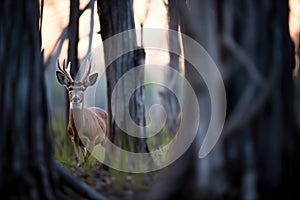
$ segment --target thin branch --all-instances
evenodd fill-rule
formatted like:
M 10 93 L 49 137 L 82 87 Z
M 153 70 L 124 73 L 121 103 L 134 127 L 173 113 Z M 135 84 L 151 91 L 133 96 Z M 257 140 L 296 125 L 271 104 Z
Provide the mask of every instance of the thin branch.
M 61 166 L 55 161 L 55 163 L 54 163 L 57 170 L 58 174 L 62 180 L 68 186 L 72 189 L 73 189 L 73 191 L 81 193 L 84 196 L 89 199 L 98 200 L 106 200 L 108 199 L 83 182 L 79 180 L 70 174 Z
M 52 50 L 51 51 L 50 55 L 54 55 L 53 54 L 55 50 L 56 49 L 60 51 L 56 51 L 55 55 L 53 58 L 54 61 L 58 59 L 58 56 L 55 56 L 58 55 L 59 55 L 61 50 L 59 47 L 61 47 L 64 41 L 68 36 L 67 34 L 68 32 L 69 25 L 67 25 L 63 30 L 61 34 L 58 38 Z M 82 14 L 88 9 L 95 6 L 94 5 L 92 2 L 95 2 L 95 0 L 91 0 L 83 9 L 79 11 L 79 16 L 80 18 Z M 47 59 L 46 63 L 50 63 L 49 59 L 48 61 Z
M 276 83 L 279 81 L 280 77 L 281 70 L 280 65 L 276 65 L 271 74 L 265 85 L 264 85 L 259 97 L 258 97 L 256 101 L 254 101 L 252 105 L 248 107 L 251 108 L 246 116 L 242 117 L 240 115 L 236 115 L 232 117 L 231 118 L 226 124 L 223 131 L 223 135 L 226 137 L 230 137 L 249 124 L 263 109 L 263 108 L 270 98 L 273 92 L 277 85 Z
M 94 26 L 94 10 L 95 0 L 91 0 L 90 2 L 91 6 L 91 16 L 90 27 L 89 40 L 88 49 L 86 57 L 91 53 L 92 43 L 93 38 Z
M 162 0 L 165 7 L 166 9 L 168 6 L 168 2 L 169 4 L 168 0 Z
M 247 54 L 230 36 L 226 35 L 224 35 L 222 39 L 222 42 L 225 48 L 231 52 L 235 57 L 249 73 L 250 78 L 253 82 L 254 84 L 258 86 L 262 86 L 265 82 L 263 75 L 258 71 L 254 63 L 250 57 Z
M 146 6 L 146 8 L 143 18 L 140 18 L 138 15 L 137 17 L 141 27 L 141 47 L 143 47 L 143 30 L 144 22 L 147 20 L 150 8 L 151 0 L 147 0 L 147 2 L 145 6 Z
M 84 8 L 79 11 L 79 16 L 77 17 L 79 17 L 88 9 L 94 7 L 94 3 L 92 3 L 96 1 L 94 0 L 92 0 L 88 3 L 87 4 Z
M 56 66 L 55 67 L 55 62 L 58 58 L 62 49 L 63 44 L 67 36 L 67 28 L 65 28 L 60 37 L 59 37 L 60 39 L 56 42 L 59 44 L 55 45 L 55 47 L 57 46 L 54 56 L 51 56 L 53 52 L 56 49 L 53 49 L 51 54 L 47 61 L 45 61 L 46 82 L 47 88 L 46 92 L 47 94 L 47 100 L 49 108 L 49 114 L 53 113 L 52 112 L 53 105 L 52 104 L 52 99 L 51 94 L 53 85 L 52 82 L 54 78 Z
M 246 112 L 250 107 L 253 100 L 254 95 L 256 90 L 255 91 L 255 86 L 252 84 L 248 84 L 240 98 L 236 106 L 235 106 L 233 111 L 229 117 L 227 121 L 227 125 L 226 125 L 223 133 L 227 131 L 228 127 L 231 129 L 232 129 L 233 124 L 239 124 L 240 122 L 239 120 L 243 119 L 246 114 Z
M 233 118 L 241 118 L 246 112 L 249 108 L 249 106 L 250 106 L 256 90 L 254 85 L 250 83 L 251 84 L 248 84 L 244 90 L 243 94 L 242 94 L 240 99 L 239 97 L 239 101 L 235 107 L 232 113 L 232 116 L 236 116 Z M 230 116 L 229 121 L 231 118 Z
M 48 63 L 52 64 L 53 63 L 49 61 L 52 60 L 56 61 L 57 60 L 62 48 L 64 42 L 68 35 L 68 27 L 65 27 L 55 43 L 55 44 L 52 50 L 51 50 L 49 59 L 45 62 Z M 50 65 L 46 65 L 47 68 Z M 52 55 L 54 54 L 54 55 L 52 58 L 51 55 Z M 56 49 L 56 53 L 55 51 Z

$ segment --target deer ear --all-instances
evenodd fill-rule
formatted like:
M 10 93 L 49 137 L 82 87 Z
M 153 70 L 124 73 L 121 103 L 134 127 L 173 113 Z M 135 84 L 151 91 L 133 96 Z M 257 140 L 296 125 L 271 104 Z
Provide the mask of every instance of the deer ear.
M 97 80 L 98 74 L 99 73 L 95 73 L 91 75 L 85 80 L 84 84 L 85 86 L 86 87 L 91 86 L 95 84 Z
M 56 73 L 57 79 L 60 84 L 65 86 L 69 86 L 70 85 L 70 81 L 69 80 L 66 76 L 67 75 L 65 75 L 59 71 L 56 71 Z

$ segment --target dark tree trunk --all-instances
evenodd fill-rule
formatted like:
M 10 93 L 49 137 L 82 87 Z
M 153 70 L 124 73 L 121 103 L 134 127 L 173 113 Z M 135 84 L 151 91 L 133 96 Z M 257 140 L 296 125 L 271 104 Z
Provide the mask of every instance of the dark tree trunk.
M 296 187 L 299 176 L 299 136 L 295 131 L 294 92 L 292 73 L 294 65 L 294 48 L 289 34 L 288 21 L 289 10 L 287 1 L 276 0 L 272 1 L 254 2 L 250 0 L 241 2 L 233 0 L 219 3 L 220 11 L 223 20 L 219 22 L 221 31 L 224 50 L 223 62 L 227 64 L 234 74 L 231 78 L 227 89 L 229 101 L 229 112 L 238 119 L 234 125 L 234 117 L 229 118 L 228 125 L 224 132 L 226 139 L 226 161 L 232 191 L 239 191 L 240 198 L 247 199 L 294 199 L 299 195 Z M 236 111 L 240 112 L 239 117 L 235 116 Z M 231 154 L 235 151 L 240 153 Z
M 69 44 L 68 49 L 68 61 L 71 61 L 72 64 L 71 65 L 70 73 L 74 80 L 77 74 L 79 68 L 78 57 L 78 52 L 79 32 L 79 0 L 70 0 L 70 15 L 68 31 Z
M 135 64 L 141 64 L 140 59 L 144 57 L 144 52 L 141 48 L 140 50 L 132 51 L 122 56 L 109 65 L 106 70 L 107 84 L 108 110 L 110 118 L 110 140 L 122 148 L 134 152 L 147 152 L 148 150 L 146 139 L 139 139 L 131 136 L 121 131 L 111 116 L 115 115 L 124 116 L 124 112 L 129 109 L 132 119 L 122 118 L 124 124 L 127 124 L 128 120 L 133 120 L 138 125 L 145 126 L 144 107 L 144 87 L 137 88 L 132 97 L 128 108 L 124 99 L 130 95 L 127 88 L 130 86 L 136 86 L 144 82 L 144 75 L 143 71 L 140 72 L 133 77 L 131 81 L 123 82 L 121 88 L 117 89 L 122 98 L 116 99 L 112 100 L 112 92 L 118 80 L 127 72 L 135 67 Z M 97 0 L 98 8 L 98 12 L 100 20 L 101 31 L 100 31 L 103 41 L 119 33 L 135 28 L 132 0 Z M 121 48 L 128 44 L 133 50 L 137 45 L 136 34 L 130 35 L 121 42 L 113 45 L 104 45 L 105 62 L 107 63 L 113 50 L 117 48 Z M 111 104 L 110 103 L 115 100 L 116 103 L 119 109 L 116 110 L 116 113 L 112 113 Z
M 79 0 L 70 0 L 70 14 L 69 18 L 68 35 L 69 42 L 68 45 L 68 57 L 67 62 L 71 62 L 71 64 L 70 73 L 74 81 L 76 77 L 79 70 L 78 53 L 79 32 L 79 19 L 80 15 L 79 4 L 80 6 Z M 65 113 L 66 125 L 68 124 L 69 118 L 69 95 L 67 90 L 65 90 Z
M 289 34 L 288 23 L 288 1 L 276 0 L 257 1 L 247 0 L 243 1 L 233 0 L 226 1 L 216 0 L 190 0 L 190 7 L 186 7 L 186 1 L 179 1 L 178 8 L 180 27 L 182 31 L 197 40 L 208 52 L 219 68 L 223 76 L 226 86 L 228 105 L 228 117 L 221 137 L 211 153 L 203 159 L 199 160 L 197 170 L 198 176 L 197 192 L 180 194 L 181 196 L 208 199 L 299 199 L 299 194 L 297 181 L 300 177 L 299 169 L 300 163 L 299 134 L 295 131 L 294 92 L 292 71 L 294 64 L 294 48 Z M 174 199 L 169 190 L 182 191 L 191 187 L 190 182 L 183 182 L 184 178 L 188 176 L 189 172 L 181 170 L 196 163 L 186 161 L 171 170 L 182 173 L 177 176 L 170 172 L 160 180 L 159 185 L 151 194 L 158 193 L 164 196 L 156 195 L 161 199 Z M 195 76 L 196 72 L 185 63 L 186 76 L 197 93 L 200 104 L 201 116 L 200 127 L 205 130 L 209 121 L 210 113 L 208 109 L 210 104 L 204 84 L 200 76 Z M 170 187 L 171 182 L 181 183 Z
M 28 199 L 32 200 L 47 199 L 62 199 L 67 197 L 64 194 L 66 187 L 75 191 L 77 199 L 79 194 L 92 199 L 106 199 L 86 185 L 70 175 L 60 166 L 54 161 L 50 133 L 50 124 L 46 94 L 43 58 L 41 51 L 41 42 L 39 30 L 39 8 L 38 1 L 32 0 L 15 2 L 17 1 L 5 0 L 0 8 L 0 69 L 1 73 L 0 86 L 0 91 L 1 95 L 0 100 L 0 178 L 0 199 Z
M 39 30 L 39 10 L 38 1 L 31 0 L 18 2 L 17 7 L 15 1 L 8 0 L 3 2 L 0 11 L 0 72 L 1 70 L 0 89 L 1 96 L 0 100 L 1 112 L 0 127 L 1 131 L 0 138 L 0 195 L 1 199 L 55 199 L 57 193 L 58 185 L 56 185 L 56 174 L 53 167 L 52 152 L 52 148 L 49 130 L 49 126 L 44 77 L 41 49 L 41 44 Z
M 181 88 L 178 87 L 178 81 L 177 76 L 174 75 L 172 70 L 167 78 L 167 82 L 169 83 L 169 87 L 162 92 L 160 92 L 161 99 L 162 97 L 163 106 L 166 110 L 167 114 L 166 129 L 171 135 L 175 135 L 178 128 L 180 122 L 180 118 L 179 114 L 180 110 L 179 104 L 177 98 L 170 90 L 176 91 L 180 91 Z M 168 23 L 169 29 L 175 31 L 179 31 L 179 17 L 177 7 L 177 1 L 171 0 L 168 3 Z M 170 53 L 169 57 L 170 61 L 169 62 L 169 66 L 173 69 L 179 72 L 179 55 L 173 54 L 175 53 Z M 179 38 L 178 34 L 177 38 L 169 37 L 169 45 L 170 49 L 180 49 Z

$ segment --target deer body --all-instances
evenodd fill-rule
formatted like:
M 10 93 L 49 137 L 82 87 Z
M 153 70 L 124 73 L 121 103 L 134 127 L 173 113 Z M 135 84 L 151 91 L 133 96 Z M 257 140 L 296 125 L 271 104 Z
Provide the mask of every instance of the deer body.
M 70 110 L 69 111 L 68 133 L 71 137 L 75 158 L 75 160 L 78 161 L 80 157 L 79 156 L 78 147 L 80 147 L 84 156 L 84 160 L 87 161 L 88 158 L 96 145 L 100 144 L 104 144 L 108 135 L 108 114 L 102 108 L 94 107 L 84 108 L 84 92 L 88 86 L 92 86 L 96 82 L 98 74 L 96 73 L 89 76 L 91 65 L 88 70 L 81 80 L 82 81 L 74 81 L 66 70 L 65 62 L 63 62 L 63 68 L 60 67 L 59 62 L 57 67 L 61 70 L 56 72 L 57 78 L 60 84 L 64 85 L 67 89 L 69 93 Z M 69 62 L 68 68 L 70 64 Z
M 82 150 L 85 160 L 87 160 L 91 152 L 96 145 L 105 143 L 106 137 L 108 137 L 108 131 L 107 127 L 108 121 L 108 117 L 107 113 L 103 109 L 96 107 L 92 107 L 88 108 L 78 109 L 71 108 L 69 113 L 68 132 L 71 138 L 74 150 L 75 155 L 75 159 L 78 160 L 79 154 L 76 147 L 79 146 Z

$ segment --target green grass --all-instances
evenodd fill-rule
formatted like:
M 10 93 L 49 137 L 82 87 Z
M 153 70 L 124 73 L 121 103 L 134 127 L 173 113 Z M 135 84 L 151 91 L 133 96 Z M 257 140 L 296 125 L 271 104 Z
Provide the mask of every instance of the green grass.
M 62 108 L 56 108 L 56 115 L 53 116 L 52 121 L 52 126 L 54 138 L 54 151 L 55 157 L 59 163 L 71 172 L 74 172 L 74 163 L 73 148 L 71 142 L 70 137 L 66 131 L 66 125 L 63 113 L 58 111 Z M 163 148 L 171 142 L 175 134 L 170 134 L 164 127 L 162 131 L 154 136 L 147 139 L 147 143 L 150 151 L 151 152 L 156 150 L 156 154 L 152 156 L 154 164 L 160 165 L 169 161 L 168 153 L 166 148 Z M 113 184 L 114 189 L 122 191 L 125 188 L 131 187 L 137 189 L 144 189 L 147 185 L 147 174 L 135 174 L 122 172 L 114 170 L 110 170 L 110 174 L 114 177 Z M 87 162 L 82 165 L 84 172 L 88 174 L 93 170 L 93 166 L 97 160 L 104 162 L 105 153 L 105 149 L 101 145 L 97 145 L 89 158 Z M 116 152 L 111 152 L 111 161 L 116 165 L 121 165 L 125 168 L 130 169 L 130 165 L 132 164 L 128 155 L 120 157 Z M 148 169 L 147 163 L 141 159 L 136 163 L 139 169 Z M 128 149 L 129 147 L 127 139 L 122 136 L 121 141 L 123 146 Z M 153 95 L 158 88 L 151 87 L 148 91 L 149 92 L 149 96 Z M 152 103 L 158 103 L 155 98 L 150 101 L 150 105 Z M 80 152 L 81 159 L 83 162 L 83 156 Z
M 54 154 L 57 161 L 68 170 L 72 170 L 71 169 L 75 162 L 73 152 L 73 148 L 72 146 L 70 137 L 66 131 L 66 125 L 64 120 L 62 116 L 61 117 L 53 118 L 52 123 L 52 127 L 54 135 Z M 97 160 L 103 161 L 104 160 L 105 150 L 101 145 L 97 145 L 89 158 L 83 165 L 84 169 L 88 172 L 96 161 Z M 80 160 L 83 162 L 84 158 L 81 150 L 79 149 L 80 156 Z
M 72 151 L 70 143 L 70 139 L 66 131 L 65 121 L 64 121 L 63 117 L 58 117 L 60 118 L 54 118 L 52 121 L 52 127 L 54 135 L 54 153 L 55 157 L 59 163 L 61 163 L 65 168 L 70 169 L 72 166 L 73 157 L 71 154 Z

